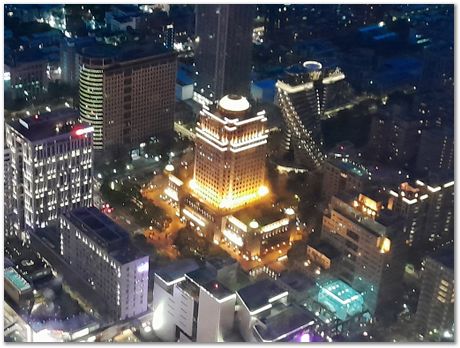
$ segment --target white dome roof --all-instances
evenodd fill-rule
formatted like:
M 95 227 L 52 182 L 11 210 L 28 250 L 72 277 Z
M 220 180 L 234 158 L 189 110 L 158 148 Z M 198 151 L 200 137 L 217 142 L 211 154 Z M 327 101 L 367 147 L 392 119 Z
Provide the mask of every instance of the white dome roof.
M 250 108 L 250 104 L 246 98 L 242 96 L 232 95 L 227 95 L 220 99 L 219 104 L 220 107 L 226 110 L 236 112 L 241 112 L 249 109 Z

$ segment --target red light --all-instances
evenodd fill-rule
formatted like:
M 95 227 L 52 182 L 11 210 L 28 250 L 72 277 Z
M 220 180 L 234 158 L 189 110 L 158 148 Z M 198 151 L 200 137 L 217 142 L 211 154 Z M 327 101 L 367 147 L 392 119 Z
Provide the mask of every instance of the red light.
M 39 115 L 37 114 L 33 117 L 36 119 L 40 118 L 39 117 Z
M 92 133 L 94 130 L 95 129 L 91 126 L 87 127 L 83 127 L 83 125 L 78 125 L 73 128 L 73 135 L 79 137 L 89 133 Z

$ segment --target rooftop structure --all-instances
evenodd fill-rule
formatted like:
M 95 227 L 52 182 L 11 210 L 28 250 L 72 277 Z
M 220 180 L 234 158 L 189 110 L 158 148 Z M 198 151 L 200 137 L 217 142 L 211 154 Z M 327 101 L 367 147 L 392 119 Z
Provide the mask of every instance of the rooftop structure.
M 320 285 L 320 291 L 318 295 L 318 301 L 326 307 L 332 312 L 336 314 L 339 319 L 344 320 L 349 316 L 352 316 L 363 311 L 364 305 L 364 300 L 362 295 L 344 282 L 340 280 L 332 280 Z
M 31 287 L 29 283 L 13 268 L 9 267 L 4 270 L 4 274 L 5 280 L 6 280 L 13 284 L 18 291 L 23 292 L 24 292 L 31 289 Z

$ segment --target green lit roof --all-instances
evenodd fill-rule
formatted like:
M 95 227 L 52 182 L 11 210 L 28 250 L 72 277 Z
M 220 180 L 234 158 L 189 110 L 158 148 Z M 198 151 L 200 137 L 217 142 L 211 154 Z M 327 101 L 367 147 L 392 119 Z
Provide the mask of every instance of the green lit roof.
M 340 280 L 332 280 L 318 286 L 320 289 L 318 296 L 318 301 L 332 312 L 339 318 L 343 320 L 347 317 L 359 313 L 363 311 L 364 300 L 362 295 L 344 282 Z
M 15 269 L 11 267 L 5 269 L 4 274 L 5 278 L 16 287 L 19 291 L 23 292 L 32 288 L 31 287 L 30 285 Z

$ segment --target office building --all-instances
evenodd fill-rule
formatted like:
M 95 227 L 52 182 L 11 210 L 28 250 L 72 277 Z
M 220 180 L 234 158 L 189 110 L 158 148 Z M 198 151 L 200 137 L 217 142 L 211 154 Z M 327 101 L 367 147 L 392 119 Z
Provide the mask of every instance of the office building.
M 309 331 L 315 327 L 315 321 L 313 315 L 299 306 L 292 304 L 288 301 L 289 292 L 287 291 L 276 282 L 270 279 L 264 279 L 249 285 L 237 291 L 237 304 L 239 308 L 236 315 L 236 320 L 241 335 L 246 342 L 309 342 L 311 337 Z
M 232 333 L 234 320 L 236 295 L 216 279 L 217 274 L 215 269 L 207 267 L 199 268 L 196 263 L 186 260 L 182 260 L 175 264 L 169 265 L 155 273 L 153 309 L 153 328 L 159 337 L 167 341 L 210 343 L 217 342 L 223 342 Z
M 333 70 L 324 69 L 321 63 L 314 61 L 307 61 L 300 65 L 295 65 L 288 68 L 285 77 L 276 83 L 277 91 L 277 104 L 281 108 L 284 126 L 285 136 L 284 150 L 293 152 L 294 160 L 296 164 L 312 170 L 320 167 L 324 160 L 323 141 L 320 121 L 324 112 L 333 89 L 337 83 L 346 77 L 339 69 Z
M 201 4 L 196 6 L 195 33 L 196 37 L 195 41 L 196 45 L 195 51 L 196 81 L 194 98 L 197 102 L 208 104 L 218 100 L 228 94 L 248 95 L 251 79 L 252 43 L 253 22 L 255 11 L 255 5 L 231 4 Z
M 8 236 L 14 234 L 13 225 L 13 208 L 12 204 L 13 202 L 12 198 L 11 175 L 12 171 L 11 164 L 11 151 L 5 144 L 4 153 L 4 198 L 3 196 L 4 202 L 4 236 Z
M 10 55 L 5 55 L 4 74 L 4 78 L 5 96 L 11 96 L 12 99 L 19 99 L 32 100 L 46 92 L 48 87 L 49 80 L 47 76 L 47 70 L 48 62 L 44 54 L 39 49 L 31 49 L 18 53 L 14 53 Z
M 95 207 L 85 208 L 75 209 L 63 214 L 60 220 L 61 246 L 60 252 L 65 261 L 84 278 L 94 291 L 104 295 L 106 303 L 110 309 L 110 317 L 114 320 L 123 320 L 132 318 L 145 313 L 148 308 L 147 296 L 148 290 L 149 257 L 141 255 L 130 243 L 129 233 L 123 229 Z
M 374 116 L 372 120 L 368 146 L 368 150 L 370 157 L 383 163 L 395 163 L 407 167 L 414 161 L 417 154 L 421 130 L 421 124 L 419 120 L 407 114 L 407 109 L 395 106 L 391 112 L 389 111 Z
M 94 148 L 98 150 L 106 148 L 121 146 L 133 147 L 155 135 L 166 134 L 173 131 L 174 108 L 175 102 L 176 62 L 176 54 L 162 46 L 138 43 L 117 48 L 105 46 L 83 48 L 80 54 L 80 112 L 81 120 L 90 124 L 94 127 Z
M 337 276 L 358 291 L 363 294 L 366 305 L 370 312 L 374 313 L 385 305 L 390 305 L 399 294 L 399 288 L 403 275 L 405 251 L 404 247 L 403 222 L 401 217 L 384 209 L 384 204 L 378 195 L 370 194 L 349 194 L 341 193 L 332 197 L 328 210 L 324 216 L 321 237 L 341 252 L 342 258 L 337 270 Z
M 419 173 L 425 173 L 429 172 L 433 173 L 442 172 L 453 172 L 454 168 L 454 130 L 450 127 L 444 127 L 442 128 L 437 128 L 422 130 L 417 156 L 416 163 L 416 168 Z
M 234 95 L 227 95 L 220 100 L 217 106 L 210 110 L 206 106 L 202 109 L 196 131 L 194 176 L 190 186 L 195 194 L 210 205 L 216 208 L 226 210 L 232 210 L 243 207 L 249 203 L 256 201 L 268 193 L 268 189 L 265 185 L 265 170 L 267 131 L 265 110 L 255 111 L 245 97 Z
M 413 183 L 404 182 L 399 185 L 398 190 L 390 190 L 389 193 L 388 209 L 392 210 L 404 217 L 406 242 L 410 246 L 415 245 L 419 246 L 427 242 L 436 242 L 437 245 L 447 242 L 453 242 L 454 234 L 454 180 L 443 180 L 445 181 L 436 180 L 438 185 L 424 183 L 423 181 L 417 180 Z
M 62 81 L 69 84 L 73 86 L 77 86 L 79 82 L 80 69 L 78 52 L 84 47 L 94 45 L 96 41 L 94 37 L 88 37 L 68 38 L 66 37 L 61 40 L 59 48 L 60 56 L 61 78 Z
M 53 112 L 13 121 L 6 124 L 6 144 L 11 152 L 10 181 L 13 216 L 12 221 L 15 233 L 22 238 L 27 238 L 27 232 L 38 227 L 44 227 L 57 222 L 59 215 L 71 209 L 92 204 L 92 134 L 93 128 L 78 122 L 78 115 L 75 110 L 67 109 L 62 109 Z
M 440 251 L 433 255 L 426 258 L 422 274 L 422 282 L 415 320 L 419 333 L 428 338 L 433 335 L 446 338 L 453 337 L 454 327 L 455 296 L 454 277 L 454 250 L 451 248 Z
M 324 201 L 329 202 L 334 195 L 340 192 L 354 190 L 359 191 L 363 190 L 365 186 L 371 177 L 371 175 L 366 168 L 353 160 L 345 157 L 336 157 L 332 156 L 324 162 L 323 169 L 322 198 Z

